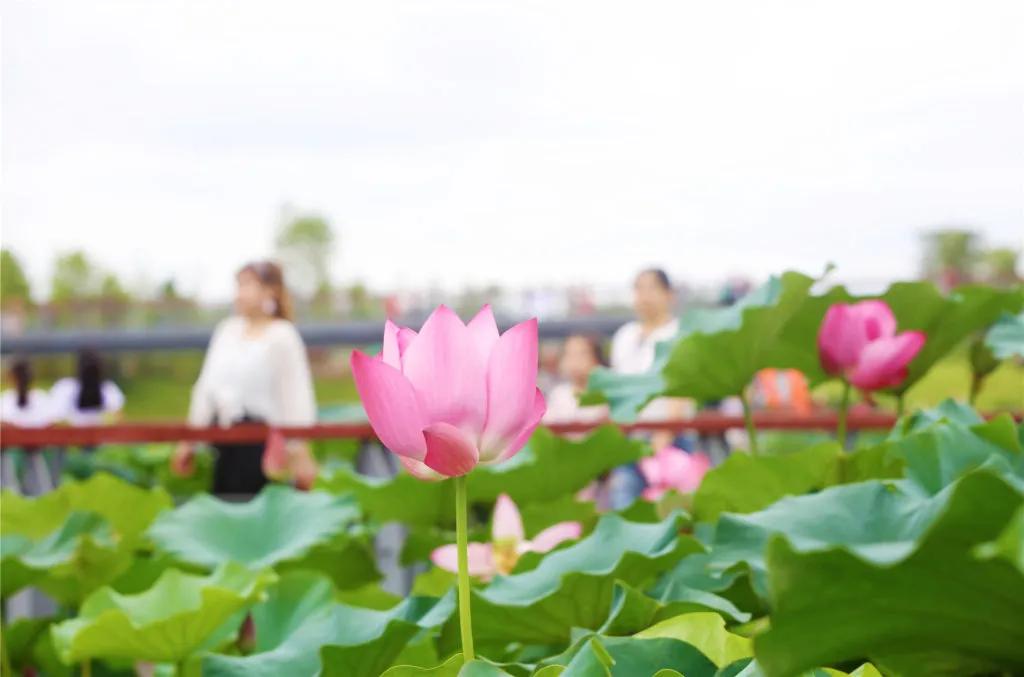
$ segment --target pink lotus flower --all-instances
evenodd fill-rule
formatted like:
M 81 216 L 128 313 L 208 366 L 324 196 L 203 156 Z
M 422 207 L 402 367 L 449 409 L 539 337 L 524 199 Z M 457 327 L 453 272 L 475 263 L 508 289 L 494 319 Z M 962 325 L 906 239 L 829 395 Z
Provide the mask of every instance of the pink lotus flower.
M 662 448 L 652 456 L 642 458 L 639 462 L 639 469 L 648 485 L 641 494 L 645 500 L 654 501 L 670 490 L 675 490 L 681 493 L 688 493 L 696 490 L 710 467 L 710 459 L 703 453 L 688 453 L 672 446 Z
M 526 552 L 548 552 L 564 541 L 578 538 L 582 532 L 582 525 L 576 521 L 558 523 L 541 531 L 531 540 L 526 540 L 520 513 L 516 505 L 507 494 L 501 494 L 496 501 L 492 522 L 492 543 L 468 543 L 468 567 L 469 575 L 488 581 L 499 573 L 505 575 L 511 573 L 519 559 Z M 457 546 L 453 544 L 436 548 L 430 557 L 436 566 L 452 572 L 458 572 Z
M 538 346 L 536 318 L 516 325 L 500 336 L 490 306 L 485 306 L 466 326 L 451 309 L 441 305 L 431 314 L 419 332 L 386 322 L 381 355 L 372 358 L 357 350 L 350 357 L 355 382 L 374 433 L 414 476 L 428 480 L 464 475 L 479 463 L 488 464 L 506 460 L 522 448 L 546 411 L 545 399 L 536 385 Z
M 884 301 L 870 300 L 852 304 L 834 304 L 828 310 L 819 331 L 818 341 L 820 361 L 828 374 L 841 376 L 860 390 L 871 391 L 899 385 L 907 376 L 907 367 L 925 343 L 925 334 L 917 330 L 896 334 L 897 323 L 892 311 Z

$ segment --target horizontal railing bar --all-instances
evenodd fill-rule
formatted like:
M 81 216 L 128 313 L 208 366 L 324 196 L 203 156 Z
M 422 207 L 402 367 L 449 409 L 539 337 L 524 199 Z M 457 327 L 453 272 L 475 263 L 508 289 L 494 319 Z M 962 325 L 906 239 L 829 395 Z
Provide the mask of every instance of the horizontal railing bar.
M 6 333 L 0 336 L 0 353 L 25 355 L 71 353 L 87 348 L 106 353 L 117 352 L 138 352 L 164 350 L 202 350 L 208 345 L 213 329 L 207 328 L 173 328 L 122 330 L 33 331 L 15 335 Z M 353 346 L 379 343 L 383 334 L 383 321 L 357 321 L 340 323 L 302 324 L 298 328 L 307 346 L 312 347 L 347 345 Z M 540 339 L 555 339 L 578 333 L 594 334 L 607 337 L 630 318 L 621 317 L 583 317 L 567 319 L 545 320 L 539 323 Z M 515 322 L 500 322 L 502 331 Z M 418 327 L 422 321 L 408 323 Z
M 6 424 L 0 426 L 0 448 L 33 448 L 45 446 L 91 446 L 108 443 L 127 443 L 201 441 L 217 444 L 264 442 L 270 428 L 260 424 L 242 424 L 230 427 L 193 427 L 180 423 L 126 423 L 113 425 L 75 427 L 57 426 L 42 428 L 22 428 Z M 687 419 L 638 422 L 618 425 L 625 433 L 647 430 L 665 430 L 677 432 L 717 433 L 745 427 L 742 417 L 711 412 L 703 412 Z M 828 409 L 809 414 L 774 412 L 759 412 L 754 415 L 755 426 L 763 430 L 835 430 L 837 413 Z M 376 436 L 368 423 L 321 423 L 311 426 L 278 428 L 286 437 L 306 439 L 371 439 Z M 892 414 L 881 412 L 850 412 L 847 424 L 849 430 L 865 429 L 884 430 L 892 427 L 897 418 Z M 587 432 L 608 422 L 554 424 L 546 427 L 559 434 Z

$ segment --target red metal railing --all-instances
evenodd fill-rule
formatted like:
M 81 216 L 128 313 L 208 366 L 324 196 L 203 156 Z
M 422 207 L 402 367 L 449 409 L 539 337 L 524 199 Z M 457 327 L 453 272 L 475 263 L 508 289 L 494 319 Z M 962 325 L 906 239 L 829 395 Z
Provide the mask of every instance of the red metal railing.
M 258 424 L 243 424 L 227 428 L 216 427 L 198 428 L 179 423 L 127 423 L 123 424 L 83 427 L 22 428 L 5 424 L 0 426 L 0 448 L 54 446 L 89 446 L 107 443 L 125 443 L 199 441 L 215 443 L 248 443 L 264 441 L 269 427 Z M 691 418 L 667 421 L 654 421 L 620 425 L 625 432 L 641 430 L 669 430 L 675 432 L 717 433 L 745 426 L 742 417 L 703 411 Z M 753 417 L 759 430 L 835 430 L 838 415 L 833 411 L 823 410 L 808 414 L 773 412 L 759 412 Z M 310 439 L 371 439 L 375 436 L 368 423 L 323 423 L 305 427 L 284 427 L 279 429 L 287 437 Z M 888 429 L 895 423 L 896 417 L 888 413 L 868 411 L 854 411 L 849 414 L 848 429 Z M 585 432 L 605 423 L 554 424 L 547 427 L 559 434 Z

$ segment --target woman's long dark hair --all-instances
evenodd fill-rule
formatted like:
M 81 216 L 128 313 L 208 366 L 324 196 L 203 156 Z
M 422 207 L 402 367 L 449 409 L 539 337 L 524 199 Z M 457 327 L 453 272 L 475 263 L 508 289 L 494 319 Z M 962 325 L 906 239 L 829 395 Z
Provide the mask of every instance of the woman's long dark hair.
M 29 393 L 32 377 L 31 367 L 29 363 L 26 359 L 21 358 L 15 361 L 11 366 L 10 373 L 15 383 L 17 395 L 17 406 L 22 409 L 28 405 L 29 397 Z
M 83 350 L 78 354 L 77 377 L 79 384 L 79 392 L 77 406 L 79 410 L 92 410 L 102 408 L 103 404 L 102 388 L 103 378 L 103 365 L 97 353 L 91 350 Z

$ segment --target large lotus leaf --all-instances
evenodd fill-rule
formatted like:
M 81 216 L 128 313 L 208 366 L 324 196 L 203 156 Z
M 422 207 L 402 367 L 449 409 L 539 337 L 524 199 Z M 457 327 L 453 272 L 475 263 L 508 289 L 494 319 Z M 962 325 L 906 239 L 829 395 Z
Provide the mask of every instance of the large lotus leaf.
M 46 636 L 54 619 L 50 617 L 43 618 L 20 618 L 4 626 L 2 630 L 3 649 L 6 653 L 12 667 L 22 675 L 27 667 L 35 665 L 34 649 L 39 640 Z
M 0 547 L 3 559 L 3 591 L 5 595 L 30 584 L 36 584 L 56 600 L 66 604 L 75 605 L 92 591 L 111 581 L 131 565 L 132 551 L 120 545 L 110 524 L 99 515 L 88 512 L 72 512 L 54 532 L 35 541 L 16 534 L 3 537 Z
M 282 485 L 274 484 L 266 487 L 252 500 L 242 503 L 226 502 L 210 495 L 200 495 L 174 510 L 160 516 L 150 528 L 149 534 L 158 547 L 183 561 L 206 567 L 214 567 L 227 561 L 236 561 L 258 570 L 286 561 L 300 559 L 318 545 L 346 531 L 361 515 L 353 499 L 322 492 L 302 492 Z
M 985 338 L 985 345 L 997 359 L 1024 358 L 1024 312 L 1016 315 L 1005 313 L 989 330 Z
M 986 559 L 1001 558 L 1006 560 L 1018 569 L 1024 576 L 1024 507 L 1020 507 L 1013 517 L 995 540 L 978 546 L 975 553 L 979 558 Z
M 711 470 L 704 478 L 694 497 L 693 510 L 695 518 L 701 521 L 713 521 L 723 512 L 747 513 L 762 509 L 786 495 L 801 494 L 821 489 L 837 482 L 842 451 L 836 442 L 825 442 L 793 453 L 777 456 L 752 456 L 745 454 L 733 454 L 721 465 Z
M 983 465 L 1007 474 L 1024 478 L 1024 456 L 1019 447 L 1016 427 L 1010 415 L 1003 415 L 985 423 L 968 427 L 958 423 L 944 422 L 898 440 L 885 443 L 885 454 L 892 459 L 897 459 L 904 464 L 906 477 L 928 492 L 934 494 L 968 472 Z
M 72 512 L 91 512 L 99 515 L 109 522 L 120 539 L 129 539 L 142 533 L 158 513 L 172 506 L 171 497 L 161 488 L 143 489 L 101 472 L 84 481 L 65 482 L 54 491 L 35 498 L 25 497 L 7 490 L 0 492 L 0 529 L 5 534 L 17 533 L 36 539 L 55 532 Z
M 765 596 L 765 549 L 772 536 L 782 533 L 799 550 L 821 549 L 832 546 L 844 546 L 860 557 L 873 559 L 879 563 L 899 561 L 914 549 L 917 540 L 948 501 L 949 491 L 944 491 L 933 497 L 923 495 L 917 486 L 907 481 L 876 481 L 831 487 L 811 495 L 783 498 L 762 511 L 745 515 L 725 513 L 721 516 L 715 528 L 708 566 L 712 572 L 725 571 L 743 562 L 751 568 L 754 588 L 760 595 Z
M 480 658 L 466 663 L 461 654 L 454 654 L 443 663 L 434 667 L 422 667 L 410 665 L 397 665 L 381 673 L 381 677 L 526 677 L 531 671 L 525 666 L 513 664 L 499 664 Z
M 682 589 L 678 587 L 672 589 L 672 596 L 665 595 L 657 599 L 621 582 L 616 582 L 610 607 L 609 616 L 599 630 L 602 635 L 616 635 L 633 634 L 669 618 L 692 612 L 714 612 L 732 620 L 743 622 L 750 620 L 750 614 L 743 612 L 727 599 L 714 593 L 696 588 Z
M 636 461 L 648 451 L 646 443 L 626 438 L 616 426 L 604 426 L 581 440 L 570 440 L 556 435 L 545 429 L 538 429 L 531 438 L 529 445 L 508 461 L 494 466 L 479 466 L 468 476 L 467 485 L 470 502 L 491 504 L 501 493 L 508 493 L 522 509 L 530 503 L 553 501 L 584 487 L 600 474 L 612 468 Z M 341 467 L 330 477 L 322 480 L 322 486 L 332 491 L 352 493 L 368 516 L 379 522 L 400 521 L 414 525 L 454 525 L 454 490 L 451 482 L 423 482 L 404 472 L 388 480 L 366 477 Z
M 736 661 L 753 655 L 751 639 L 731 633 L 726 629 L 724 620 L 717 613 L 697 612 L 679 615 L 661 622 L 634 635 L 639 639 L 660 638 L 671 638 L 685 642 L 696 648 L 720 668 Z
M 980 285 L 960 287 L 945 297 L 929 282 L 903 282 L 893 284 L 880 298 L 888 303 L 897 319 L 899 331 L 922 330 L 927 338 L 925 345 L 908 367 L 908 377 L 894 392 L 903 393 L 917 382 L 931 367 L 972 334 L 991 325 L 1004 313 L 1018 313 L 1024 306 L 1024 289 L 1002 290 Z
M 544 666 L 535 673 L 539 677 L 589 677 L 603 675 L 614 677 L 634 677 L 640 675 L 656 675 L 663 677 L 682 675 L 689 677 L 714 677 L 717 672 L 716 664 L 690 643 L 675 638 L 659 636 L 650 638 L 632 637 L 613 637 L 590 635 L 580 639 L 565 653 L 543 661 Z
M 614 514 L 603 516 L 590 535 L 574 544 L 546 555 L 535 568 L 524 573 L 497 578 L 489 585 L 472 593 L 473 633 L 481 644 L 516 641 L 540 644 L 554 644 L 567 642 L 572 628 L 598 628 L 608 617 L 616 579 L 635 586 L 649 580 L 658 572 L 668 568 L 684 555 L 703 549 L 693 538 L 680 535 L 681 516 L 675 513 L 660 523 L 648 524 L 629 522 Z
M 865 525 L 852 529 L 865 535 L 903 532 L 903 539 L 880 538 L 826 542 L 775 537 L 768 546 L 767 561 L 773 613 L 770 631 L 755 640 L 756 657 L 768 675 L 790 675 L 813 666 L 868 657 L 880 665 L 914 666 L 913 674 L 960 675 L 980 673 L 1017 673 L 1024 670 L 1024 575 L 1006 559 L 978 557 L 978 545 L 997 538 L 1024 502 L 1021 492 L 993 473 L 977 470 L 916 507 L 901 501 L 889 501 L 876 493 L 877 505 L 859 508 L 848 496 L 833 495 L 836 508 L 842 502 L 846 510 L 820 513 L 814 517 L 832 524 L 835 532 L 850 532 L 851 521 Z
M 748 622 L 752 612 L 760 612 L 764 606 L 751 589 L 746 566 L 738 565 L 726 570 L 712 569 L 710 553 L 695 553 L 685 557 L 663 575 L 649 591 L 650 595 L 667 608 L 676 608 L 681 604 L 691 604 L 689 610 L 693 610 L 699 605 L 739 622 Z
M 269 591 L 267 600 L 255 606 L 252 613 L 256 636 L 255 653 L 244 657 L 207 654 L 202 661 L 203 675 L 266 677 L 286 674 L 291 676 L 343 674 L 354 676 L 376 676 L 390 665 L 413 636 L 425 629 L 437 627 L 450 616 L 454 608 L 454 598 L 409 597 L 390 609 L 376 610 L 340 604 L 335 601 L 330 579 L 313 572 L 293 572 L 283 576 L 277 585 Z
M 758 371 L 766 367 L 791 368 L 809 367 L 808 352 L 814 348 L 815 334 L 797 336 L 784 332 L 786 325 L 805 304 L 814 279 L 798 273 L 788 272 L 779 277 L 774 277 L 733 306 L 721 309 L 692 311 L 680 321 L 685 334 L 675 345 L 663 370 L 666 386 L 663 395 L 691 397 L 701 400 L 714 400 L 741 393 Z
M 27 497 L 5 490 L 0 495 L 0 563 L 3 596 L 9 595 L 26 585 L 36 584 L 59 602 L 74 606 L 95 589 L 114 580 L 129 566 L 144 529 L 158 513 L 171 505 L 170 497 L 161 489 L 144 490 L 106 474 L 98 474 L 83 482 L 66 482 L 54 491 L 39 497 Z
M 934 407 L 918 410 L 900 419 L 891 430 L 888 436 L 889 440 L 900 439 L 908 435 L 928 429 L 937 424 L 944 424 L 953 423 L 968 427 L 985 422 L 983 418 L 972 408 L 966 404 L 953 399 L 947 399 Z
M 235 614 L 260 598 L 265 587 L 277 579 L 271 571 L 256 572 L 236 563 L 227 563 L 208 576 L 186 574 L 174 569 L 167 570 L 148 591 L 135 595 L 122 595 L 109 588 L 101 588 L 86 599 L 77 617 L 54 626 L 53 637 L 63 661 L 71 663 L 96 658 L 117 658 L 178 663 L 197 650 Z

